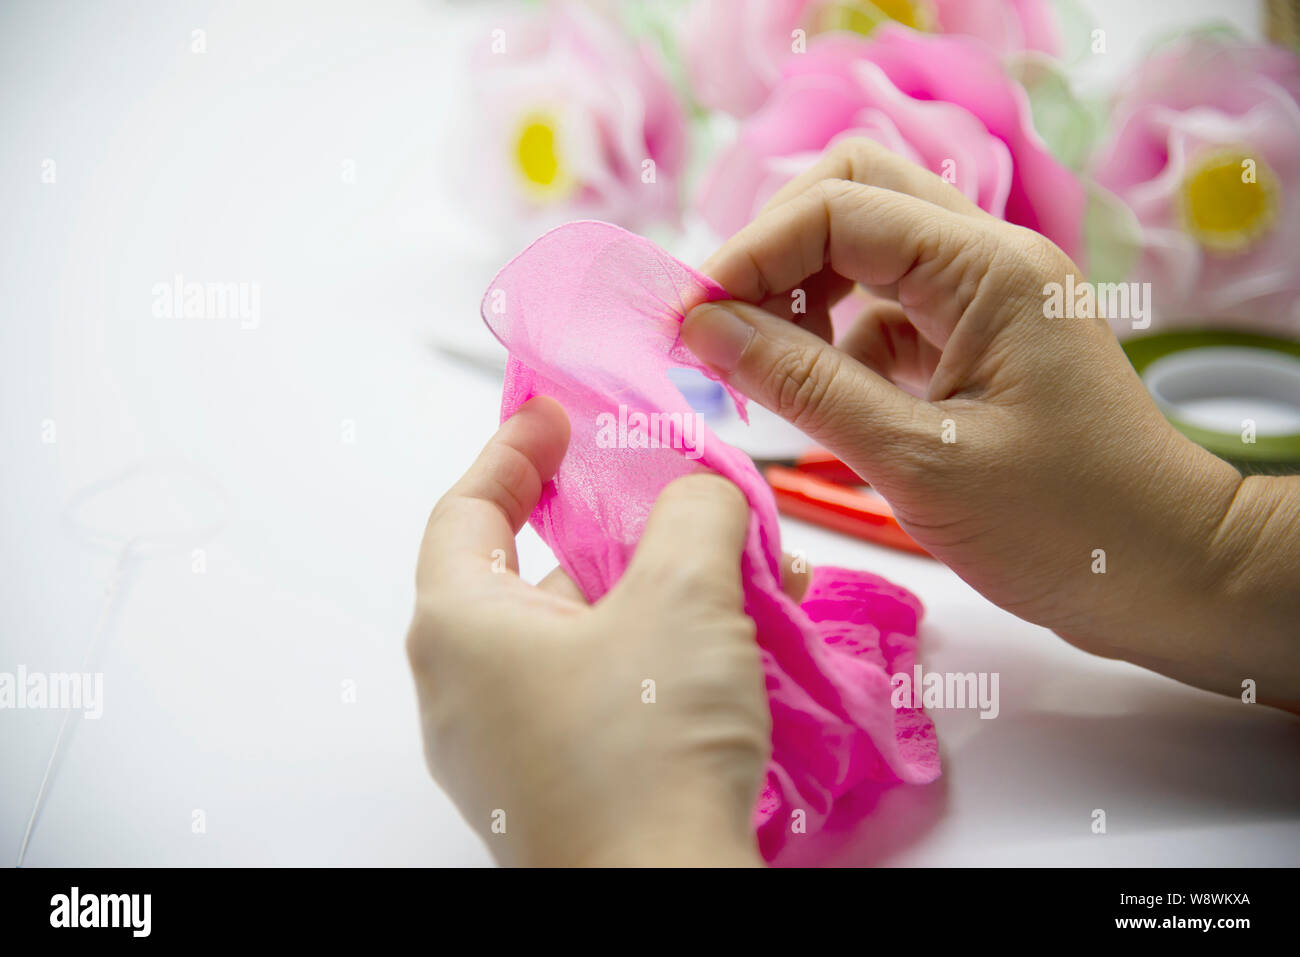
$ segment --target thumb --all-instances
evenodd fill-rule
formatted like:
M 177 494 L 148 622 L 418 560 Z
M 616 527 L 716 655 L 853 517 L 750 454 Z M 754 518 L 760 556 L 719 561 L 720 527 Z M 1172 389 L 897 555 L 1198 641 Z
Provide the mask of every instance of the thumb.
M 682 330 L 682 340 L 693 353 L 736 388 L 786 420 L 858 469 L 871 470 L 872 449 L 889 450 L 892 441 L 907 439 L 927 417 L 917 414 L 930 405 L 908 394 L 820 337 L 754 306 L 735 301 L 722 301 L 700 305 L 687 314 Z
M 634 555 L 618 587 L 630 589 L 635 594 L 643 591 L 663 597 L 665 590 L 675 597 L 689 595 L 696 600 L 716 601 L 729 610 L 739 610 L 743 603 L 740 561 L 749 526 L 749 509 L 745 496 L 734 483 L 716 474 L 702 472 L 680 478 L 667 485 L 654 505 Z

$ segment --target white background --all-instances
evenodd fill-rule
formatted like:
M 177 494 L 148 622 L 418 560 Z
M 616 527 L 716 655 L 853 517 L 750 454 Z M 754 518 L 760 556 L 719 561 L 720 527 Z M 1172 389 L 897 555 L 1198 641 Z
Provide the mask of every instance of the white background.
M 411 606 L 414 556 L 428 511 L 496 425 L 500 385 L 435 353 L 435 339 L 481 340 L 476 303 L 492 272 L 512 251 L 473 221 L 449 171 L 466 158 L 449 116 L 466 89 L 449 64 L 463 38 L 447 10 L 432 2 L 5 2 L 0 9 L 0 438 L 3 442 L 0 671 L 75 671 L 102 615 L 105 717 L 77 722 L 28 855 L 28 864 L 488 864 L 491 857 L 425 774 L 402 644 Z M 990 605 L 939 565 L 786 522 L 786 544 L 821 562 L 865 566 L 912 588 L 927 605 L 922 660 L 927 670 L 1000 672 L 1001 716 L 982 722 L 974 712 L 935 712 L 946 775 L 930 788 L 894 790 L 857 832 L 803 847 L 803 856 L 856 864 L 1296 864 L 1300 845 L 1300 721 L 1185 688 L 1127 665 L 1093 659 Z M 61 716 L 56 711 L 0 711 L 0 861 L 11 864 Z M 1252 3 L 1091 3 L 1110 53 L 1086 69 L 1093 79 L 1117 75 L 1159 32 L 1216 15 L 1259 33 Z M 192 280 L 260 282 L 261 324 L 154 318 L 152 288 L 179 273 Z M 114 573 L 125 541 L 166 532 L 177 536 Z M 521 540 L 525 575 L 539 578 L 553 563 L 529 531 Z M 1108 834 L 1090 833 L 1092 809 L 1107 810 Z M 191 30 L 206 30 L 207 53 L 190 53 Z M 206 574 L 194 573 L 192 548 L 205 549 Z M 44 160 L 56 161 L 57 182 L 40 181 Z M 194 810 L 205 812 L 207 833 L 191 832 Z M 342 682 L 355 682 L 356 703 L 342 703 Z M 342 442 L 343 419 L 355 423 L 355 443 Z M 342 183 L 342 163 L 351 160 L 357 181 Z

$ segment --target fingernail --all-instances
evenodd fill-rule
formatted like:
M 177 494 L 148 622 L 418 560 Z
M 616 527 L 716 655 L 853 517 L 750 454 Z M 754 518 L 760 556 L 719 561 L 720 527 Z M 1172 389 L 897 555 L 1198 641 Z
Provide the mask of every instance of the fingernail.
M 683 325 L 682 340 L 699 359 L 725 373 L 730 373 L 736 368 L 742 355 L 755 333 L 755 329 L 728 307 L 715 304 L 704 304 L 688 312 Z

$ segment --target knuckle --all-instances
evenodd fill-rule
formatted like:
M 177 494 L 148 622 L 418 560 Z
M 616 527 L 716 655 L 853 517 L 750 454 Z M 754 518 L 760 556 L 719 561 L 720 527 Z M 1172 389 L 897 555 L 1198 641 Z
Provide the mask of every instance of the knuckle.
M 836 158 L 845 160 L 852 177 L 856 179 L 856 173 L 863 167 L 867 167 L 878 158 L 883 148 L 873 140 L 863 136 L 853 136 L 840 141 L 831 149 Z
M 1043 283 L 1049 280 L 1058 280 L 1075 267 L 1062 250 L 1040 233 L 1021 227 L 1005 227 L 993 250 L 992 269 L 1000 275 L 1003 287 L 1010 292 L 1027 295 L 1037 301 L 1041 294 Z
M 850 179 L 837 178 L 821 180 L 815 187 L 815 199 L 828 208 L 862 193 L 863 185 Z
M 840 367 L 840 361 L 836 352 L 830 349 L 799 348 L 780 354 L 767 373 L 764 392 L 771 397 L 774 411 L 783 418 L 805 431 L 816 426 L 825 415 L 826 398 Z
M 1024 240 L 1024 264 L 1039 278 L 1048 275 L 1061 275 L 1073 268 L 1073 264 L 1063 251 L 1048 238 L 1030 230 L 1028 235 Z
M 527 487 L 535 478 L 535 468 L 526 454 L 513 446 L 503 444 L 498 446 L 495 463 L 494 476 L 503 486 L 512 489 Z
M 931 220 L 916 227 L 918 251 L 937 262 L 960 264 L 969 264 L 973 268 L 981 262 L 987 263 L 991 254 L 986 230 L 973 227 L 967 219 L 954 216 L 936 216 Z
M 866 137 L 854 136 L 840 140 L 831 146 L 827 152 L 831 156 L 835 158 L 851 158 L 857 152 L 859 145 Z
M 527 502 L 540 487 L 534 466 L 524 453 L 510 446 L 500 446 L 494 455 L 493 468 L 486 478 L 490 488 L 491 500 L 503 508 L 512 523 L 525 519 L 530 511 Z

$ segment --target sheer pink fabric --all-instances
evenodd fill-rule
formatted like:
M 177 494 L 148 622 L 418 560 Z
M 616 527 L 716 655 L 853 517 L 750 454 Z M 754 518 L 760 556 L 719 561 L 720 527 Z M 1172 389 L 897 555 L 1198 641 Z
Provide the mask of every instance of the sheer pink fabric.
M 772 758 L 754 816 L 761 850 L 770 861 L 802 821 L 810 834 L 821 828 L 838 798 L 851 791 L 933 781 L 940 773 L 933 723 L 920 709 L 892 707 L 890 675 L 913 672 L 921 604 L 911 592 L 866 572 L 818 566 L 801 606 L 779 588 L 780 537 L 773 495 L 748 456 L 708 432 L 660 432 L 659 447 L 640 447 L 612 422 L 650 413 L 677 415 L 682 423 L 699 421 L 666 374 L 674 366 L 707 371 L 679 341 L 680 322 L 693 305 L 728 296 L 721 287 L 663 252 L 650 241 L 603 222 L 575 222 L 546 233 L 500 271 L 483 299 L 483 319 L 510 352 L 502 405 L 503 421 L 533 395 L 546 394 L 563 403 L 573 428 L 569 450 L 530 521 L 589 599 L 595 601 L 614 585 L 625 570 L 657 495 L 672 479 L 707 467 L 733 480 L 747 496 L 752 514 L 742 565 L 746 611 L 756 623 L 773 720 Z M 875 800 L 854 800 L 853 808 L 871 808 Z M 743 417 L 745 399 L 729 389 Z

